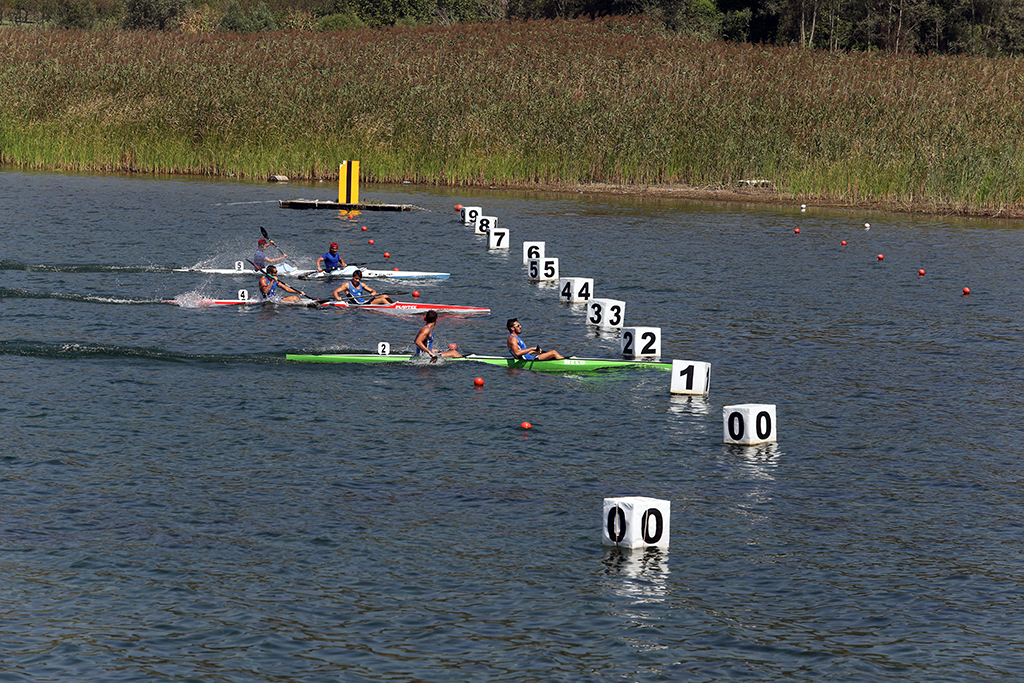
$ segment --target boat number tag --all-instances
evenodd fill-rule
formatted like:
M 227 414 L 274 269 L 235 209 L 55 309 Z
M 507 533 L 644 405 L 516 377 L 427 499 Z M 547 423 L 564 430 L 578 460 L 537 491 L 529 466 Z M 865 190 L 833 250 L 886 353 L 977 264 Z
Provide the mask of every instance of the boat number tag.
M 239 301 L 249 301 L 249 293 L 247 289 L 241 289 L 237 291 L 237 296 Z
M 245 264 L 243 261 L 236 261 L 234 265 L 234 269 L 239 272 L 244 272 L 246 271 Z
M 377 355 L 390 355 L 390 345 L 387 341 L 382 341 L 377 343 Z

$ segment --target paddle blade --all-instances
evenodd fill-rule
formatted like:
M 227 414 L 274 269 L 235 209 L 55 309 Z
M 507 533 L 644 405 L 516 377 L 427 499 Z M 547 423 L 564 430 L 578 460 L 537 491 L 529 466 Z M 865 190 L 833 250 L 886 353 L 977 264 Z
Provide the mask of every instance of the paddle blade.
M 267 230 L 262 226 L 259 227 L 261 233 L 264 238 L 269 239 L 269 235 Z

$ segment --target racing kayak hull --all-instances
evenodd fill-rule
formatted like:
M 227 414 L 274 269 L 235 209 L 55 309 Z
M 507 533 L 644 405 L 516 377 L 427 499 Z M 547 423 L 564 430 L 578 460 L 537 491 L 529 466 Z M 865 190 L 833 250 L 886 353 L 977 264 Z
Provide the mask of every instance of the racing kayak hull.
M 346 308 L 383 311 L 406 315 L 417 315 L 433 309 L 439 313 L 466 315 L 486 315 L 490 313 L 490 308 L 482 307 L 406 302 L 399 301 L 388 304 L 369 304 L 361 305 L 351 302 L 332 300 L 304 300 L 297 302 L 265 302 L 252 299 L 227 299 L 223 300 L 211 299 L 194 299 L 190 297 L 181 297 L 177 299 L 163 300 L 163 303 L 175 304 L 184 307 L 230 306 L 261 305 L 265 303 L 275 303 L 313 308 L 325 307 Z
M 471 354 L 464 357 L 443 359 L 443 362 L 469 361 L 478 362 L 510 368 L 562 374 L 634 369 L 671 371 L 672 364 L 663 362 L 640 360 L 585 358 L 572 357 L 559 360 L 536 361 L 518 360 L 501 356 L 486 356 Z M 396 362 L 425 361 L 422 357 L 402 355 L 384 355 L 369 353 L 336 353 L 332 354 L 286 354 L 286 360 L 313 363 L 363 363 L 370 364 Z
M 450 279 L 450 273 L 421 271 L 380 270 L 361 267 L 363 279 L 411 280 L 434 279 Z M 321 280 L 325 281 L 350 277 L 357 267 L 353 266 L 326 272 L 311 270 L 286 269 L 279 266 L 279 270 L 284 276 L 297 278 L 303 280 Z M 260 274 L 251 264 L 239 261 L 235 263 L 235 268 L 175 268 L 172 272 L 178 272 L 202 274 L 256 276 Z

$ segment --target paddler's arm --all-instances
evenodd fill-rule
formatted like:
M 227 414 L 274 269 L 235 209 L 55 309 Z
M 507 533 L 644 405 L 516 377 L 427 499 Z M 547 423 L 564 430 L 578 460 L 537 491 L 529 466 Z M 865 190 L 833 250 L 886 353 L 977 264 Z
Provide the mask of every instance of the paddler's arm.
M 340 295 L 347 292 L 348 283 L 346 282 L 333 291 L 333 298 L 337 300 L 341 300 L 344 298 Z
M 432 358 L 436 355 L 426 346 L 425 341 L 430 332 L 426 327 L 422 327 L 415 340 L 415 344 L 422 352 L 427 354 Z

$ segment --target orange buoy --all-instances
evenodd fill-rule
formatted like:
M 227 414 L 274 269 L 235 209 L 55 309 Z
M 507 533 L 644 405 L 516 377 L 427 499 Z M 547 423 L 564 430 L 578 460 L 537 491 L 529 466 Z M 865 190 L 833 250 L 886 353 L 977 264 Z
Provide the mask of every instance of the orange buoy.
M 368 240 L 368 244 L 373 245 L 375 243 L 373 239 L 369 239 L 371 240 Z
M 531 422 L 525 421 L 520 424 L 522 429 L 528 429 L 532 428 Z
M 367 227 L 366 226 L 362 226 L 361 230 L 363 231 L 367 231 Z
M 963 295 L 966 296 L 970 295 L 970 290 L 968 287 L 964 287 L 962 291 Z
M 385 259 L 390 258 L 390 254 L 389 252 L 385 252 L 383 256 L 384 256 Z
M 884 259 L 884 255 L 882 254 L 878 254 L 877 259 L 880 261 Z
M 846 246 L 847 244 L 848 243 L 844 240 L 840 242 L 842 246 Z
M 794 231 L 795 234 L 800 234 L 800 229 L 798 228 L 797 227 Z
M 923 269 L 919 269 L 918 274 L 920 276 L 924 276 L 926 273 L 927 272 Z
M 484 382 L 483 378 L 479 377 L 478 377 L 474 379 L 474 384 L 479 387 L 479 386 L 483 386 Z
M 420 296 L 420 292 L 417 290 L 416 290 L 412 292 L 412 296 L 414 297 L 418 297 Z

